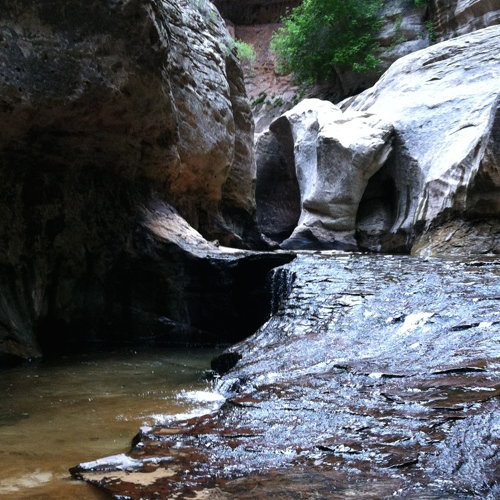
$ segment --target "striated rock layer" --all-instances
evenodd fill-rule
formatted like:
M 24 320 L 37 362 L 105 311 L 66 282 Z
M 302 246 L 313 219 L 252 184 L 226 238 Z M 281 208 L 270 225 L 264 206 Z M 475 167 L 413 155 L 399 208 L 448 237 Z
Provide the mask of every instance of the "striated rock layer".
M 441 41 L 472 32 L 490 26 L 500 24 L 500 1 L 496 0 L 434 0 L 429 3 L 430 9 L 430 15 L 436 40 Z
M 271 151 L 272 141 L 265 139 L 270 146 L 258 148 L 259 173 L 273 167 L 279 160 L 290 166 L 292 160 L 300 188 L 302 216 L 290 240 L 285 241 L 284 246 L 297 245 L 318 248 L 346 239 L 341 231 L 356 231 L 358 247 L 378 251 L 413 251 L 419 253 L 499 253 L 500 208 L 499 153 L 500 57 L 497 50 L 500 39 L 500 27 L 495 26 L 430 47 L 399 59 L 371 89 L 342 104 L 343 114 L 331 103 L 319 101 L 304 114 L 301 104 L 274 122 L 265 137 L 270 136 L 280 144 Z M 271 204 L 257 189 L 259 220 L 264 220 Z M 365 114 L 365 124 L 349 134 L 350 142 L 345 140 L 346 131 L 358 121 L 360 112 Z M 276 131 L 284 120 L 289 122 L 289 137 Z M 280 233 L 270 224 L 262 228 L 270 238 Z M 392 126 L 395 134 L 387 133 Z M 333 149 L 327 143 L 338 145 Z M 336 122 L 342 126 L 330 126 Z
M 220 274 L 221 264 L 213 265 L 213 277 L 204 285 L 197 282 L 193 261 L 204 258 L 199 249 L 209 246 L 198 233 L 190 233 L 182 217 L 206 237 L 227 245 L 259 244 L 259 237 L 255 229 L 253 124 L 239 66 L 227 42 L 228 34 L 220 17 L 210 2 L 140 0 L 80 2 L 69 0 L 36 3 L 29 0 L 0 0 L 0 352 L 29 358 L 40 354 L 39 340 L 50 341 L 78 336 L 102 339 L 103 331 L 115 327 L 116 338 L 152 333 L 168 324 L 204 330 L 198 309 L 189 302 Z M 160 235 L 151 229 L 161 227 Z

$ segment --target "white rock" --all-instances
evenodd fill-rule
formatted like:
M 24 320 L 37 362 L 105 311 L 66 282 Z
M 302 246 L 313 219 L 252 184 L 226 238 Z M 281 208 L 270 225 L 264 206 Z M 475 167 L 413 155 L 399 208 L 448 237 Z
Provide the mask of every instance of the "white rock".
M 459 38 L 438 44 L 400 59 L 389 69 L 375 86 L 359 95 L 350 105 L 349 110 L 379 114 L 395 126 L 397 137 L 394 160 L 388 168 L 397 188 L 396 214 L 391 233 L 401 231 L 411 235 L 416 226 L 426 228 L 450 215 L 483 217 L 500 214 L 500 185 L 498 143 L 500 88 L 498 84 L 500 77 L 500 26 L 494 26 Z
M 306 99 L 272 123 L 269 131 L 278 131 L 289 130 L 294 148 L 294 159 L 297 178 L 300 189 L 301 213 L 298 225 L 289 239 L 281 245 L 286 248 L 302 248 L 310 246 L 328 248 L 355 248 L 354 230 L 358 206 L 369 179 L 385 162 L 391 150 L 393 128 L 391 124 L 370 113 L 342 113 L 339 108 L 328 102 L 315 99 Z

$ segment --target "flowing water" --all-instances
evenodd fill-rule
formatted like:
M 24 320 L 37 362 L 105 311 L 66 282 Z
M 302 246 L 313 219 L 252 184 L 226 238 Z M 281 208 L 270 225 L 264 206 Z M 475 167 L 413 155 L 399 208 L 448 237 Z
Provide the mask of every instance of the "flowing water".
M 213 403 L 202 373 L 210 367 L 210 362 L 221 350 L 205 349 L 192 350 L 125 352 L 75 356 L 29 364 L 13 369 L 0 372 L 0 498 L 7 500 L 99 500 L 107 497 L 90 485 L 71 479 L 67 470 L 80 462 L 92 460 L 99 456 L 126 453 L 130 448 L 131 439 L 142 425 L 150 425 L 167 420 L 169 415 L 196 411 Z
M 140 500 L 199 498 L 214 500 L 299 500 L 399 499 L 404 500 L 495 500 L 500 498 L 500 258 L 485 258 L 461 261 L 350 254 L 305 252 L 271 276 L 273 315 L 254 335 L 224 354 L 236 364 L 215 386 L 220 395 L 209 391 L 199 375 L 218 352 L 134 354 L 81 358 L 29 366 L 1 374 L 0 497 L 15 500 L 99 499 L 89 486 L 68 481 L 67 467 L 81 463 L 72 473 L 119 497 Z M 166 415 L 208 408 L 214 410 L 192 418 L 169 420 Z M 130 451 L 130 439 L 142 425 L 140 437 Z
M 327 499 L 497 500 L 500 496 L 500 259 L 492 257 L 457 260 L 417 259 L 406 256 L 380 256 L 327 252 L 304 252 L 273 275 L 273 316 L 252 337 L 232 347 L 225 357 L 238 363 L 215 386 L 227 399 L 216 414 L 143 430 L 140 441 L 126 457 L 82 465 L 76 473 L 123 499 L 152 500 L 159 498 L 203 498 L 212 500 Z

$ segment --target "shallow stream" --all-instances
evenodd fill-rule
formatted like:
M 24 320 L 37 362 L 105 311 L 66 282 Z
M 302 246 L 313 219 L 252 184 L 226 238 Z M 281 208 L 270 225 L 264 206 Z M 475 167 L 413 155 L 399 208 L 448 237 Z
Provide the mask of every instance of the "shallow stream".
M 487 257 L 460 261 L 352 254 L 303 252 L 292 262 L 273 273 L 273 315 L 255 334 L 223 354 L 228 371 L 216 384 L 217 393 L 210 392 L 201 375 L 220 351 L 145 352 L 73 358 L 24 367 L 3 373 L 0 385 L 0 498 L 12 500 L 96 500 L 98 493 L 68 479 L 67 468 L 76 465 L 72 474 L 98 486 L 117 498 L 144 500 L 198 498 L 214 500 L 298 500 L 398 499 L 411 500 L 497 500 L 500 496 L 500 259 Z M 198 417 L 169 419 L 169 415 L 199 410 Z M 142 426 L 140 437 L 130 449 L 130 440 Z
M 167 420 L 171 414 L 195 412 L 212 404 L 202 372 L 210 367 L 210 360 L 221 351 L 214 349 L 191 350 L 128 352 L 115 352 L 97 355 L 81 355 L 28 364 L 17 368 L 0 372 L 0 498 L 7 500 L 98 500 L 109 498 L 90 485 L 70 479 L 68 469 L 78 463 L 91 460 L 103 455 L 129 452 L 131 439 L 142 425 L 150 425 Z
M 295 500 L 402 499 L 407 500 L 452 499 L 499 500 L 500 489 L 500 260 L 492 257 L 459 260 L 417 259 L 406 256 L 381 256 L 327 252 L 301 252 L 294 261 L 272 274 L 277 284 L 272 318 L 255 334 L 223 355 L 237 365 L 219 380 L 216 388 L 228 398 L 217 413 L 142 431 L 140 442 L 123 458 L 105 458 L 98 463 L 82 464 L 75 474 L 121 498 L 156 500 L 160 498 L 201 498 L 213 500 Z

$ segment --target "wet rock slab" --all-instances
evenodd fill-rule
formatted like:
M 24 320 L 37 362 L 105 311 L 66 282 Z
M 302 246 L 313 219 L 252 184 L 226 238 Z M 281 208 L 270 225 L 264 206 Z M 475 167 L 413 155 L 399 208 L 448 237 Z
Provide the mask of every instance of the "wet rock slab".
M 217 382 L 216 389 L 228 397 L 218 411 L 193 419 L 142 429 L 130 453 L 75 467 L 72 474 L 102 488 L 118 499 L 208 498 L 329 498 L 379 498 L 432 499 L 499 498 L 500 402 L 500 261 L 486 258 L 469 262 L 327 253 L 302 253 L 275 275 L 293 282 L 290 293 L 267 323 L 254 336 L 230 349 L 239 360 L 234 368 Z

